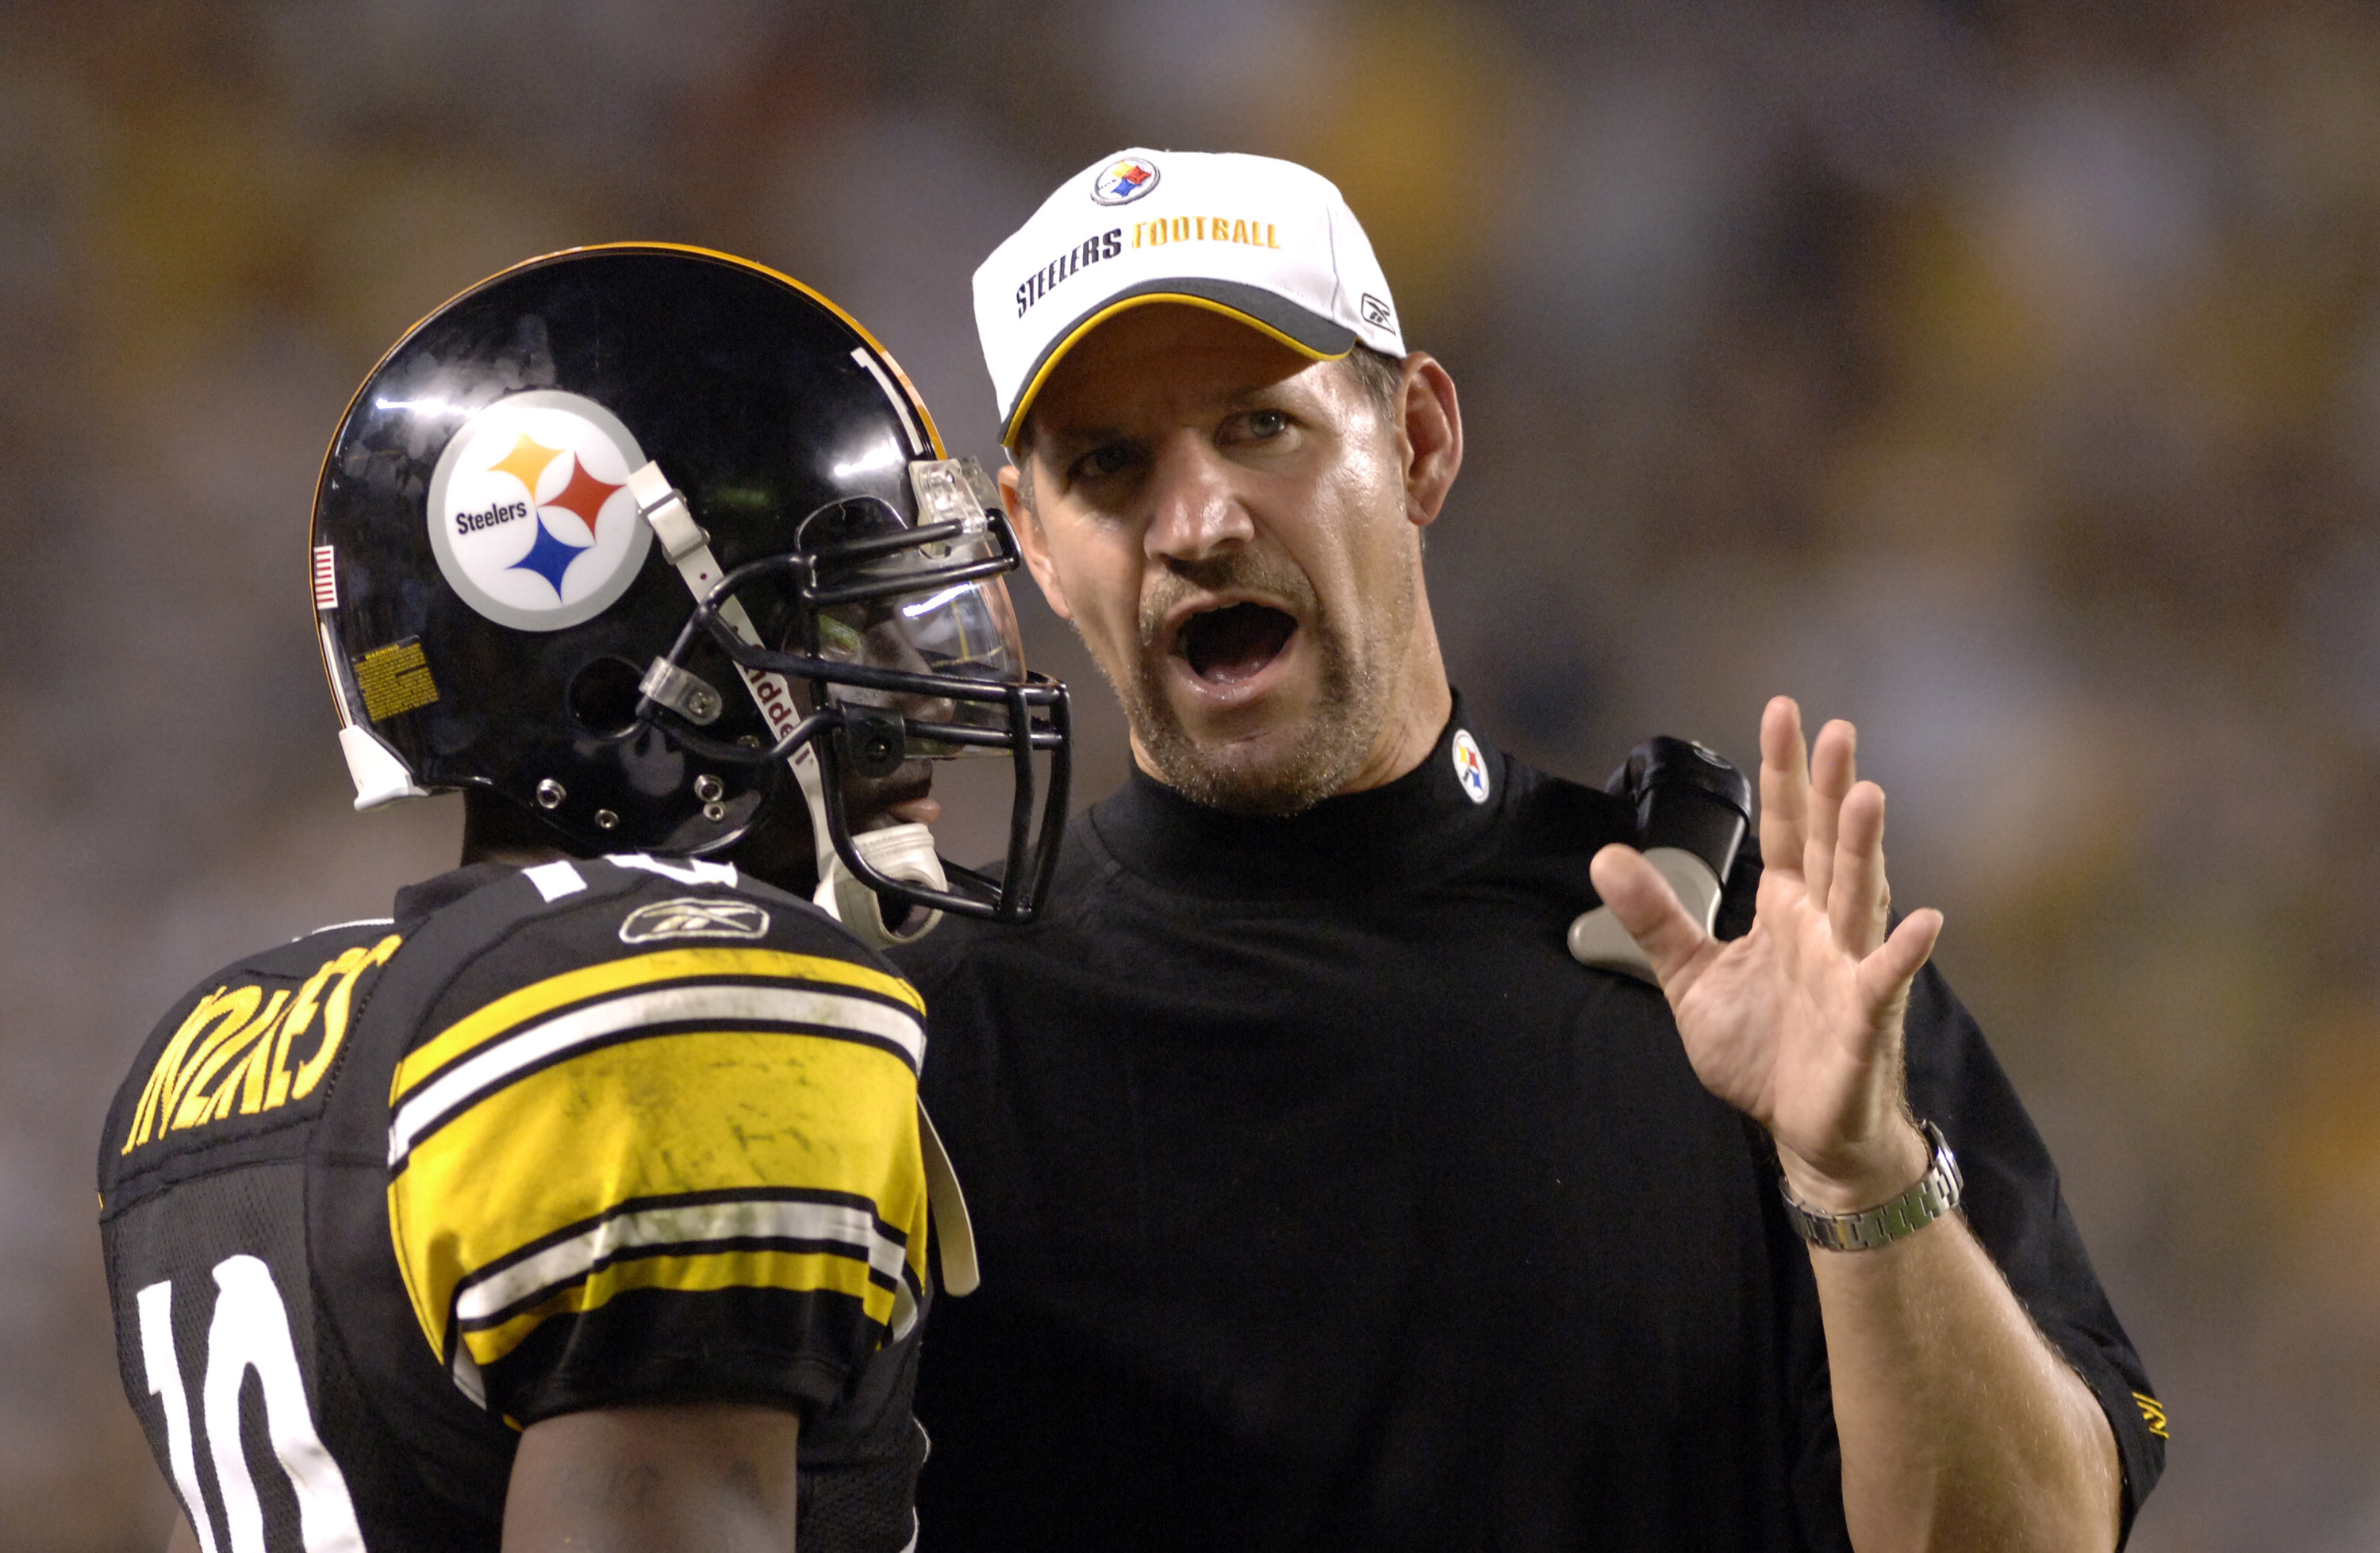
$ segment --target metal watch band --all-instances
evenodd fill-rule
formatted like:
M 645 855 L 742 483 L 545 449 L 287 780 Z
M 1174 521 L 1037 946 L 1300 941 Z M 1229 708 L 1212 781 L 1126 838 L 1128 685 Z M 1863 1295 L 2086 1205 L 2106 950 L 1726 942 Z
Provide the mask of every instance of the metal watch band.
M 1909 1236 L 1952 1211 L 1960 1202 L 1964 1182 L 1955 1156 L 1940 1130 L 1929 1120 L 1917 1123 L 1930 1143 L 1932 1153 L 1928 1169 L 1912 1188 L 1881 1205 L 1851 1214 L 1835 1214 L 1810 1208 L 1794 1200 L 1788 1183 L 1780 1176 L 1779 1190 L 1788 1219 L 1795 1230 L 1814 1246 L 1840 1252 L 1873 1250 Z

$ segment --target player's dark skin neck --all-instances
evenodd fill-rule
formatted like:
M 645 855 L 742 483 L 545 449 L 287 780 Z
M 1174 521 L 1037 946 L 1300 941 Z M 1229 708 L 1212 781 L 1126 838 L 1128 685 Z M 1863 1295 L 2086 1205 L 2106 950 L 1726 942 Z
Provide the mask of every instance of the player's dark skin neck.
M 460 863 L 495 862 L 522 867 L 565 859 L 599 855 L 550 825 L 534 813 L 492 791 L 482 789 L 464 789 L 465 818 Z M 806 899 L 819 883 L 809 811 L 789 782 L 763 820 L 722 856 L 747 874 Z M 888 776 L 869 778 L 846 776 L 843 788 L 844 812 L 855 833 L 908 822 L 934 824 L 941 807 L 930 796 L 931 766 L 927 761 L 906 761 Z
M 462 863 L 496 862 L 517 866 L 597 855 L 508 800 L 484 789 L 466 789 Z M 727 857 L 744 870 L 789 890 L 798 886 L 805 895 L 816 885 L 808 819 L 797 802 L 781 802 L 775 814 L 730 850 Z M 867 829 L 867 823 L 856 815 L 855 823 Z
M 567 838 L 509 801 L 483 789 L 466 789 L 463 795 L 465 819 L 461 850 L 461 863 L 496 862 L 520 867 L 589 854 L 573 847 Z
M 521 868 L 564 859 L 596 855 L 499 794 L 481 789 L 466 789 L 461 863 L 496 862 Z M 747 874 L 807 899 L 818 885 L 809 823 L 805 807 L 797 801 L 780 801 L 773 814 L 724 855 Z M 880 817 L 854 815 L 854 825 L 864 829 L 896 820 L 889 813 Z M 905 808 L 915 812 L 919 801 L 913 800 Z

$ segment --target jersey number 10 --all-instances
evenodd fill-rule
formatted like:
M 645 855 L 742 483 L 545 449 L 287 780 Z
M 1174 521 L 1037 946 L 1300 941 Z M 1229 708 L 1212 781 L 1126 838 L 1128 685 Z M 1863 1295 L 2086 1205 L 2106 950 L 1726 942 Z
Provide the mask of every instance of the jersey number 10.
M 212 1464 L 232 1553 L 266 1553 L 263 1511 L 240 1440 L 240 1394 L 250 1369 L 261 1380 L 267 1434 L 298 1500 L 301 1544 L 308 1553 L 365 1553 L 362 1538 L 344 1475 L 320 1439 L 310 1412 L 285 1304 L 263 1260 L 242 1253 L 224 1260 L 212 1270 L 218 1292 L 207 1339 L 207 1359 L 201 1395 L 203 1433 Z M 192 1415 L 175 1344 L 171 1281 L 158 1281 L 139 1290 L 137 1303 L 148 1390 L 163 1401 L 171 1470 L 202 1553 L 219 1553 L 197 1471 Z

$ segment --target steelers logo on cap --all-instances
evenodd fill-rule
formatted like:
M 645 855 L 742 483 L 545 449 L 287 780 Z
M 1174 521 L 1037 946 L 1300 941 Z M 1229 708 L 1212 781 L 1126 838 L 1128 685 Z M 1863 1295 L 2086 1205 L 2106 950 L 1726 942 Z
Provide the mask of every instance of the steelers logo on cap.
M 1159 181 L 1159 170 L 1153 163 L 1142 158 L 1126 157 L 1111 164 L 1096 177 L 1092 192 L 1093 201 L 1102 205 L 1112 206 L 1132 202 L 1153 190 Z
M 625 486 L 628 473 L 647 461 L 633 436 L 613 414 L 590 399 L 566 392 L 541 390 L 510 396 L 478 411 L 443 450 L 431 481 L 426 517 L 432 549 L 446 581 L 477 613 L 523 631 L 551 631 L 589 620 L 617 601 L 633 582 L 652 541 Z

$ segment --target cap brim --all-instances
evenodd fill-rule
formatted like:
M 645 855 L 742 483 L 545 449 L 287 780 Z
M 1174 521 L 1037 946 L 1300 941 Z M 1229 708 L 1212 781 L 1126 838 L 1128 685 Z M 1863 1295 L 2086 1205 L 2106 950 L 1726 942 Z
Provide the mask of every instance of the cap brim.
M 1050 373 L 1070 349 L 1090 331 L 1122 312 L 1154 303 L 1174 303 L 1202 308 L 1235 319 L 1312 360 L 1334 360 L 1346 356 L 1359 341 L 1354 331 L 1311 312 L 1264 287 L 1201 276 L 1152 278 L 1111 296 L 1062 329 L 1036 360 L 1000 431 L 1002 446 L 1014 446 L 1016 434 Z

